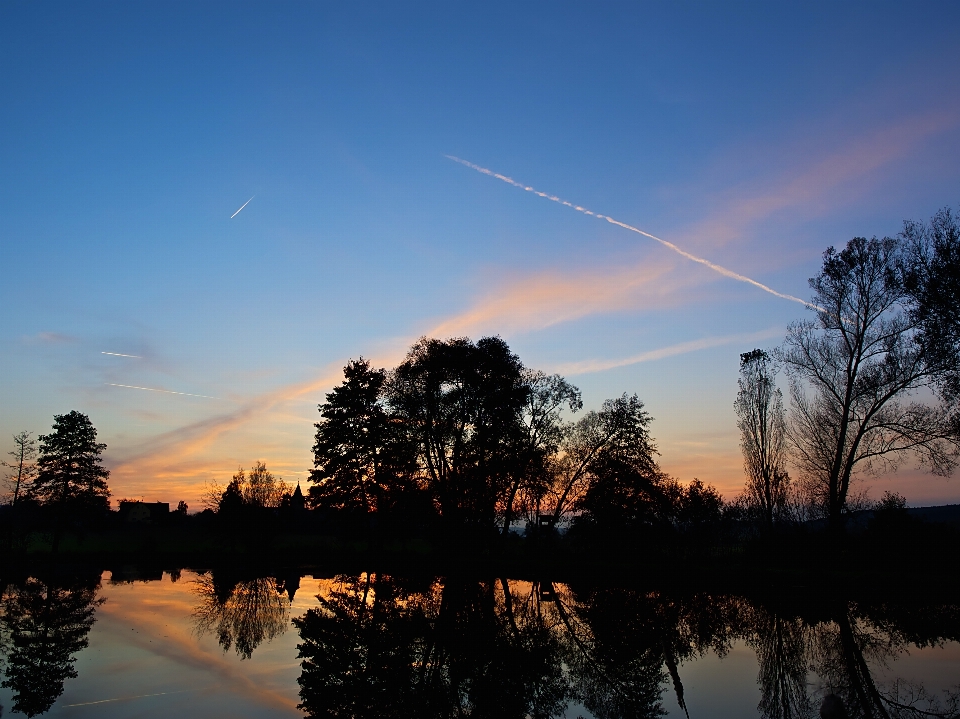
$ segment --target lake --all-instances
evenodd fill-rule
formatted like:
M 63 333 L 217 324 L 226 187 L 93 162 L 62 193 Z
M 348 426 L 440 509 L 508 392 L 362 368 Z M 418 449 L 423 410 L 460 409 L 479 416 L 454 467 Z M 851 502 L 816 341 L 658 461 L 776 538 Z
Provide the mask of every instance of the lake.
M 823 696 L 834 692 L 846 703 L 851 716 L 925 716 L 955 712 L 960 672 L 960 602 L 928 599 L 923 591 L 840 596 L 801 587 L 737 594 L 667 588 L 584 585 L 490 578 L 484 580 L 429 576 L 399 577 L 376 573 L 322 577 L 290 571 L 283 576 L 260 576 L 235 570 L 146 572 L 130 567 L 109 571 L 72 569 L 4 579 L 0 705 L 5 716 L 108 717 L 488 716 L 493 717 L 817 717 Z

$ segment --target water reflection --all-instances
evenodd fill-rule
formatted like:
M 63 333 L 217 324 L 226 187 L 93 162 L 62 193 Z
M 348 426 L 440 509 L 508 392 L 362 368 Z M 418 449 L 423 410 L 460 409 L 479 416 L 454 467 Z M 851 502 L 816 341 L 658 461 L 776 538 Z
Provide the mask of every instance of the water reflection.
M 660 593 L 608 588 L 577 588 L 533 582 L 434 580 L 419 585 L 380 573 L 338 577 L 333 589 L 319 597 L 320 606 L 293 620 L 300 634 L 300 707 L 308 716 L 369 717 L 430 716 L 560 717 L 577 703 L 599 719 L 663 716 L 665 691 L 672 691 L 680 708 L 686 712 L 682 669 L 685 663 L 710 651 L 723 657 L 737 640 L 751 645 L 757 653 L 761 697 L 757 713 L 771 719 L 817 716 L 825 696 L 836 695 L 848 717 L 958 717 L 957 695 L 936 696 L 920 685 L 876 681 L 874 671 L 885 668 L 911 644 L 921 646 L 955 637 L 958 626 L 956 608 L 940 609 L 937 621 L 905 631 L 897 624 L 898 611 L 889 604 L 875 609 L 837 601 L 827 616 L 807 619 L 741 597 L 695 593 L 678 597 Z M 909 617 L 915 608 L 904 607 L 902 616 Z
M 96 609 L 104 600 L 96 596 L 100 586 L 100 577 L 98 572 L 88 577 L 64 581 L 30 578 L 6 586 L 2 598 L 2 630 L 6 665 L 2 687 L 12 690 L 12 710 L 31 717 L 47 712 L 63 692 L 65 679 L 77 677 L 75 666 L 76 655 L 88 645 L 88 635 L 95 620 Z
M 272 666 L 288 668 L 296 641 L 301 666 L 272 686 L 277 696 L 293 697 L 297 671 L 301 711 L 308 716 L 355 717 L 593 717 L 601 719 L 659 716 L 705 702 L 705 677 L 736 693 L 723 656 L 756 653 L 756 695 L 747 697 L 747 711 L 769 719 L 803 719 L 820 716 L 825 697 L 835 696 L 847 718 L 960 717 L 957 696 L 938 684 L 921 685 L 896 678 L 904 653 L 960 640 L 960 603 L 919 597 L 875 600 L 865 591 L 854 602 L 842 596 L 781 597 L 623 588 L 614 586 L 489 579 L 406 577 L 369 573 L 306 580 L 295 611 L 292 602 L 301 584 L 298 573 L 278 571 L 264 577 L 221 569 L 201 574 L 172 572 L 169 582 L 139 581 L 158 572 L 117 570 L 104 591 L 115 591 L 96 628 L 99 661 L 80 665 L 90 683 L 116 681 L 112 673 L 146 651 L 151 668 L 160 656 L 169 662 L 165 681 L 154 687 L 155 673 L 144 677 L 144 688 L 103 694 L 77 682 L 68 712 L 103 711 L 101 696 L 120 703 L 179 689 L 184 674 L 207 666 L 219 652 L 192 654 L 196 631 L 213 633 L 225 653 L 220 665 L 236 680 L 224 697 L 255 676 L 274 676 Z M 23 578 L 6 586 L 0 604 L 0 638 L 5 708 L 31 716 L 47 712 L 64 693 L 64 681 L 77 675 L 76 657 L 87 643 L 101 600 L 98 573 L 78 578 Z M 274 638 L 275 644 L 256 666 L 241 662 Z M 209 716 L 209 707 L 183 710 Z M 293 705 L 275 701 L 281 715 Z M 279 640 L 291 623 L 297 630 Z
M 285 632 L 289 624 L 289 608 L 295 587 L 288 592 L 283 582 L 273 577 L 263 577 L 251 579 L 240 579 L 223 572 L 211 572 L 199 575 L 194 583 L 194 592 L 200 599 L 193 616 L 198 634 L 214 632 L 223 651 L 230 651 L 231 645 L 242 659 L 249 659 L 255 650 L 262 642 L 271 640 Z

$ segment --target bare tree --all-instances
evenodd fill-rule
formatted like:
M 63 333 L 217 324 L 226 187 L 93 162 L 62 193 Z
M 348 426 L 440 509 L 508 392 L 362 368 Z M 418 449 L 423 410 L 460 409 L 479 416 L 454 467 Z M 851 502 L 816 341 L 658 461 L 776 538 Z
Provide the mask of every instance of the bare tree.
M 37 453 L 36 442 L 27 431 L 22 431 L 13 436 L 15 449 L 8 453 L 12 458 L 11 462 L 4 461 L 0 463 L 9 470 L 6 478 L 11 488 L 12 497 L 11 504 L 15 505 L 21 493 L 29 488 L 37 474 L 37 468 L 35 462 Z
M 915 399 L 918 392 L 935 385 L 941 370 L 918 337 L 918 324 L 910 312 L 910 300 L 900 276 L 903 242 L 895 239 L 853 238 L 841 252 L 831 247 L 824 253 L 822 272 L 810 281 L 817 320 L 793 323 L 778 357 L 784 364 L 791 382 L 792 416 L 790 437 L 806 488 L 834 531 L 841 530 L 851 484 L 862 471 L 892 470 L 905 458 L 912 455 L 935 474 L 948 476 L 956 465 L 958 444 L 955 426 L 951 425 L 948 409 L 942 402 L 920 402 Z
M 766 351 L 757 349 L 741 355 L 741 364 L 738 395 L 734 405 L 741 434 L 741 446 L 746 474 L 745 497 L 749 507 L 762 515 L 765 525 L 769 528 L 781 517 L 786 504 L 789 476 L 786 471 L 786 425 L 782 394 L 775 384 L 780 365 Z
M 290 490 L 282 478 L 276 477 L 268 470 L 264 462 L 256 461 L 248 474 L 242 490 L 245 503 L 252 506 L 265 507 L 279 507 L 282 497 Z M 242 484 L 242 471 L 241 467 L 240 474 Z

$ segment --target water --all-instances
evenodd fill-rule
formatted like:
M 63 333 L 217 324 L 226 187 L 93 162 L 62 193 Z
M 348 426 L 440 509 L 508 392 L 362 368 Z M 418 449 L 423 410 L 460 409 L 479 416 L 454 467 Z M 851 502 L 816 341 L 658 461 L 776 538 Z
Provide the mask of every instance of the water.
M 221 571 L 201 573 L 186 570 L 144 577 L 131 571 L 73 573 L 46 580 L 23 578 L 6 584 L 2 615 L 3 712 L 56 717 L 298 717 L 302 715 L 376 717 L 440 716 L 553 717 L 752 717 L 817 716 L 822 696 L 835 691 L 857 716 L 922 716 L 902 706 L 945 712 L 960 680 L 960 603 L 922 598 L 789 596 L 772 600 L 731 594 L 540 583 L 500 579 L 486 581 L 391 577 L 386 575 L 262 577 Z

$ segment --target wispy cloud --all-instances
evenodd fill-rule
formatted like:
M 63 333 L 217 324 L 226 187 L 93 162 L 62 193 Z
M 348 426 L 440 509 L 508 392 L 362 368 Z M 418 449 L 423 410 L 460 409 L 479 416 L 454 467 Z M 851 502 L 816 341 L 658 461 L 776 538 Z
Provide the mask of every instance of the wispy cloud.
M 759 332 L 702 338 L 675 344 L 644 352 L 624 358 L 604 360 L 598 359 L 562 364 L 553 369 L 558 373 L 573 376 L 599 372 L 644 362 L 653 361 L 683 354 L 736 343 L 745 344 L 762 341 L 783 335 L 783 328 L 772 328 Z
M 692 281 L 686 278 L 669 277 L 673 265 L 662 261 L 638 263 L 610 270 L 568 271 L 544 271 L 519 276 L 493 284 L 467 308 L 434 324 L 425 334 L 438 337 L 487 333 L 521 333 L 539 329 L 597 314 L 628 310 L 649 310 L 662 308 L 680 301 L 681 292 Z
M 29 344 L 68 344 L 78 342 L 77 338 L 67 335 L 55 332 L 44 331 L 30 336 L 23 337 L 23 341 Z

